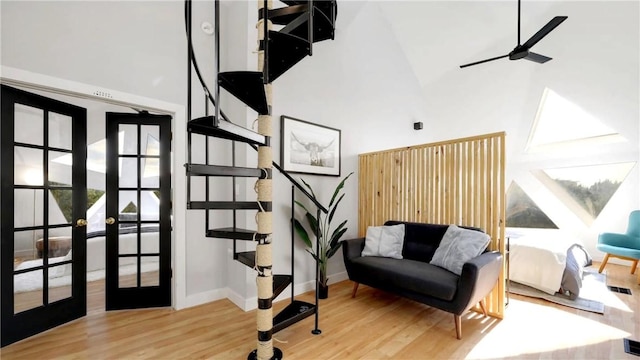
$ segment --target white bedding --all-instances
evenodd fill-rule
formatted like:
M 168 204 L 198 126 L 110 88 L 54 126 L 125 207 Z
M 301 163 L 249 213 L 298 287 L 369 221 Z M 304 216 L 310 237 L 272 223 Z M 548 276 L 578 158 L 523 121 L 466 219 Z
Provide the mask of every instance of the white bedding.
M 547 293 L 552 295 L 560 290 L 563 275 L 566 265 L 567 251 L 576 241 L 568 241 L 559 236 L 525 236 L 510 239 L 509 266 L 509 274 L 510 280 L 539 289 Z
M 106 247 L 105 236 L 88 237 L 86 250 L 87 258 L 87 281 L 94 281 L 105 278 L 105 263 L 106 259 L 105 252 Z M 42 271 L 31 271 L 26 273 L 15 275 L 14 280 L 14 293 L 42 289 Z M 71 284 L 71 265 L 62 265 L 51 268 L 49 272 L 49 287 L 65 286 Z M 135 254 L 137 250 L 137 233 L 120 234 L 119 241 L 119 254 Z M 159 232 L 141 232 L 142 253 L 157 253 L 159 244 Z M 137 273 L 137 261 L 135 257 L 129 258 L 120 258 L 118 275 L 128 275 Z M 158 256 L 142 257 L 141 272 L 157 271 L 159 267 Z M 15 270 L 20 270 L 38 266 L 42 266 L 42 258 L 23 262 Z M 72 250 L 65 257 L 49 258 L 50 264 L 71 260 Z

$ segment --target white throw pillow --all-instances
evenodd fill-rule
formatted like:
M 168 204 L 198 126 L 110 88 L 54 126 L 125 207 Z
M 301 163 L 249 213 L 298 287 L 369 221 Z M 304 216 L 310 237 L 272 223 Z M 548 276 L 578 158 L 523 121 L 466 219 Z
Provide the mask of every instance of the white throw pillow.
M 450 225 L 444 235 L 439 246 L 438 246 L 430 263 L 437 266 L 444 268 L 456 274 L 461 274 L 464 263 L 480 255 L 485 249 L 490 242 L 490 238 L 486 233 L 474 230 L 460 228 L 455 225 Z
M 373 226 L 368 226 L 365 241 L 365 246 L 362 252 L 362 256 L 375 256 L 388 257 L 396 259 L 403 259 L 402 254 L 404 239 L 405 228 L 404 224 L 397 224 L 399 225 L 371 227 Z

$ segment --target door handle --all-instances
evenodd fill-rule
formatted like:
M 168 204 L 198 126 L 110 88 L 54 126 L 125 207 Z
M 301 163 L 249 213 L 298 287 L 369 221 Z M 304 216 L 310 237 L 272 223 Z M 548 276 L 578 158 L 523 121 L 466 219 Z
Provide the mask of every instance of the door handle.
M 87 225 L 88 223 L 86 219 L 79 218 L 81 219 L 78 219 L 76 223 L 76 227 L 83 227 Z
M 115 219 L 112 217 L 108 217 L 105 221 L 106 224 L 109 225 L 113 225 L 115 223 Z

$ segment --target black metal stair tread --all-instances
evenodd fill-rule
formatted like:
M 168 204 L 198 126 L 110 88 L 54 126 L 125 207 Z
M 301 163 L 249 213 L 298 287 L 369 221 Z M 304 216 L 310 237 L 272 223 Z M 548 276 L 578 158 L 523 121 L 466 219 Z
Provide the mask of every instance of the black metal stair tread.
M 252 241 L 258 238 L 255 230 L 242 229 L 240 228 L 226 227 L 228 228 L 220 228 L 207 230 L 206 235 L 207 237 L 220 238 L 231 239 Z
M 315 313 L 317 307 L 313 304 L 301 301 L 295 300 L 289 304 L 280 312 L 274 317 L 273 322 L 273 332 L 275 333 L 304 319 L 305 318 L 310 316 Z
M 199 209 L 203 210 L 207 209 L 222 210 L 259 210 L 260 208 L 258 202 L 254 201 L 191 201 L 187 203 L 187 209 Z
M 236 256 L 236 260 L 242 263 L 251 268 L 255 268 L 255 260 L 256 252 L 254 251 L 249 251 L 245 252 L 240 252 L 236 253 L 235 258 Z
M 314 30 L 313 35 L 313 43 L 326 40 L 333 38 L 334 30 L 334 25 L 331 20 L 330 13 L 326 13 L 314 6 L 315 10 L 314 13 L 313 24 Z M 288 32 L 291 34 L 304 39 L 308 39 L 308 25 L 306 20 L 303 25 L 297 27 Z
M 295 35 L 274 31 L 269 31 L 269 57 L 268 61 L 269 75 L 269 81 L 272 82 L 308 55 L 310 49 L 310 45 L 308 41 Z
M 292 281 L 292 276 L 288 275 L 274 274 L 273 277 L 273 299 L 274 299 L 285 290 Z M 256 251 L 247 251 L 245 252 L 239 252 L 235 254 L 235 260 L 240 262 L 251 268 L 255 267 Z
M 281 25 L 285 25 L 296 19 L 297 17 L 306 12 L 308 8 L 308 4 L 299 4 L 281 8 L 273 9 L 269 10 L 269 20 L 274 24 Z M 262 10 L 260 8 L 259 13 L 259 17 L 261 17 Z
M 308 4 L 308 0 L 280 0 L 281 2 L 286 4 L 289 6 L 300 5 L 304 4 Z
M 288 287 L 292 280 L 292 276 L 290 275 L 286 275 L 277 274 L 273 275 L 273 299 L 274 299 L 279 295 Z
M 262 176 L 262 170 L 255 168 L 224 166 L 217 165 L 195 164 L 185 164 L 186 170 L 188 175 L 197 176 L 226 176 L 249 177 L 258 177 Z
M 250 71 L 233 71 L 231 72 L 223 72 L 219 74 L 219 85 L 248 106 L 260 114 L 264 115 L 268 114 L 268 108 L 264 86 L 264 78 L 262 72 Z
M 314 7 L 323 11 L 325 14 L 330 15 L 331 13 L 331 8 L 334 7 L 335 11 L 334 17 L 337 18 L 338 11 L 337 4 L 335 0 L 314 0 Z M 288 6 L 303 5 L 307 4 L 310 2 L 307 0 L 279 0 Z
M 187 128 L 189 132 L 231 140 L 260 145 L 265 145 L 265 136 L 243 127 L 228 121 L 220 120 L 217 127 L 213 127 L 214 120 L 214 116 L 206 116 L 189 121 Z
M 324 13 L 330 19 L 332 14 L 331 13 L 333 7 L 334 12 L 333 16 L 335 21 L 336 18 L 337 20 L 338 11 L 337 2 L 334 0 L 328 1 L 324 1 L 320 0 L 322 1 L 314 1 L 314 6 L 317 10 L 318 9 Z

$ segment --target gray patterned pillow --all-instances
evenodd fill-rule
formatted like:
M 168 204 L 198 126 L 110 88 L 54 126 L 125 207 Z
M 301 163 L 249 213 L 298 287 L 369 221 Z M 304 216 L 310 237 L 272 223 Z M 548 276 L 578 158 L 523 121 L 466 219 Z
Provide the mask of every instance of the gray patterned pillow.
M 365 241 L 365 246 L 362 252 L 361 256 L 373 256 L 388 257 L 396 259 L 403 259 L 402 253 L 404 241 L 405 228 L 404 224 L 397 224 L 399 225 L 385 226 L 369 226 L 367 229 Z
M 486 233 L 478 231 L 460 228 L 455 225 L 450 225 L 444 235 L 439 246 L 436 250 L 430 263 L 437 266 L 444 268 L 456 274 L 461 275 L 463 264 L 480 255 L 485 249 L 489 243 L 490 238 Z

